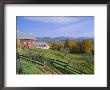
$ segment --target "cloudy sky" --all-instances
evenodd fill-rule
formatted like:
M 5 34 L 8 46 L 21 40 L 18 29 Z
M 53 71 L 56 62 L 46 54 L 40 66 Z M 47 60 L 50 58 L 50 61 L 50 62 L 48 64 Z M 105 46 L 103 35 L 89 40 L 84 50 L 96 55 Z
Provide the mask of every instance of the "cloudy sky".
M 93 39 L 94 35 L 94 17 L 92 16 L 33 16 L 35 17 L 29 16 L 17 16 L 16 19 L 17 28 L 17 32 L 31 33 L 35 35 L 37 37 L 76 37 L 74 38 L 79 37 L 92 37 Z

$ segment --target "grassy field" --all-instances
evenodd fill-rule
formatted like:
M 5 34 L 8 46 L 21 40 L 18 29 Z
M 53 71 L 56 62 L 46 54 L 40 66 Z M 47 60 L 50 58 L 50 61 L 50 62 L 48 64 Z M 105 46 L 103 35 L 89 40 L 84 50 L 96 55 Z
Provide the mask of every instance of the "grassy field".
M 94 72 L 94 56 L 90 54 L 66 54 L 59 51 L 57 51 L 49 49 L 46 50 L 42 49 L 22 49 L 18 48 L 17 50 L 17 54 L 18 53 L 22 55 L 29 56 L 27 57 L 34 56 L 38 56 L 38 55 L 42 56 L 46 58 L 54 59 L 54 62 L 60 61 L 63 62 L 68 63 L 69 66 L 71 66 L 65 69 L 63 65 L 55 63 L 51 65 L 50 63 L 49 65 L 45 67 L 37 64 L 32 63 L 31 61 L 27 61 L 23 59 L 21 59 L 17 60 L 17 74 L 58 74 L 56 73 L 63 74 L 78 74 L 76 73 L 77 69 L 82 70 L 83 71 L 88 73 L 86 74 L 93 74 Z M 71 67 L 75 67 L 76 69 L 72 69 L 71 71 Z M 58 72 L 55 72 L 56 71 Z

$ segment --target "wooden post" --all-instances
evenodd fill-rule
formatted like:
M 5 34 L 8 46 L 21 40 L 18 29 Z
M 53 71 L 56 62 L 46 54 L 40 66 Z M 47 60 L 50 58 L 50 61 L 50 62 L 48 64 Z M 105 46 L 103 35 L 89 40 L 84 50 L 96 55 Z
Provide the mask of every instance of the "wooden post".
M 67 62 L 64 66 L 63 71 L 63 74 L 66 69 L 68 65 L 68 63 Z
M 43 62 L 44 65 L 44 69 L 46 66 L 46 61 L 44 61 L 44 64 Z
M 16 58 L 19 59 L 19 53 L 16 53 Z

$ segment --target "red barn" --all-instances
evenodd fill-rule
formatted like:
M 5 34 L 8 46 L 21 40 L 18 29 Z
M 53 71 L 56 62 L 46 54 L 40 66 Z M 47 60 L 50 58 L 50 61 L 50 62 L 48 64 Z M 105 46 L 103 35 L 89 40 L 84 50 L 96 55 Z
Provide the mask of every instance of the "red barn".
M 35 40 L 31 39 L 19 39 L 21 44 L 21 48 L 36 48 Z
M 21 48 L 36 48 L 36 38 L 33 34 L 29 33 L 31 34 L 27 33 L 19 33 L 21 32 L 17 33 L 17 39 L 19 39 L 21 44 Z

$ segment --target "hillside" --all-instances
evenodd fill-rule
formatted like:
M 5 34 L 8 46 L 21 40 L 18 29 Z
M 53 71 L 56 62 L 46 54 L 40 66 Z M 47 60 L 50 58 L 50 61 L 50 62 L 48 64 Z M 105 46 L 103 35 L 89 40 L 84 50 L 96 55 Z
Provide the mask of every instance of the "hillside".
M 84 37 L 80 37 L 76 38 L 72 37 L 53 37 L 55 38 L 47 37 L 36 37 L 36 40 L 40 42 L 44 42 L 55 41 L 63 41 L 67 39 L 76 40 L 80 40 L 89 39 L 94 40 L 94 38 Z

